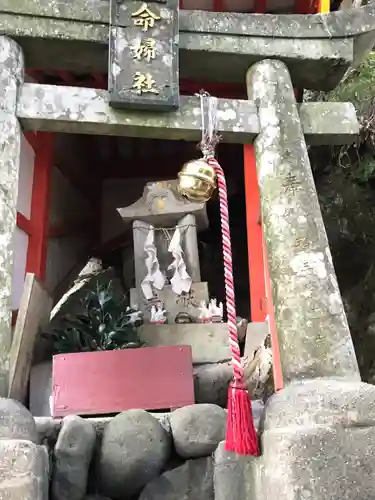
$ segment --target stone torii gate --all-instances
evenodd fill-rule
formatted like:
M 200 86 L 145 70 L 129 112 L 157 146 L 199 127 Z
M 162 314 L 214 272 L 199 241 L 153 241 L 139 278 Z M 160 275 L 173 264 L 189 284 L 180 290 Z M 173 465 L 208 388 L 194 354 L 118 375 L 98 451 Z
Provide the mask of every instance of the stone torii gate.
M 219 134 L 226 142 L 254 143 L 262 209 L 262 218 L 282 370 L 285 387 L 271 398 L 266 408 L 262 431 L 262 457 L 238 460 L 223 453 L 222 462 L 231 464 L 229 475 L 222 471 L 215 479 L 223 497 L 241 487 L 245 498 L 280 498 L 294 500 L 302 498 L 373 498 L 375 466 L 375 388 L 361 382 L 355 354 L 337 282 L 311 170 L 306 144 L 341 144 L 351 141 L 359 131 L 354 109 L 350 104 L 325 103 L 297 104 L 292 85 L 316 89 L 332 88 L 339 82 L 348 67 L 357 62 L 375 40 L 375 3 L 359 9 L 320 16 L 248 16 L 236 14 L 184 13 L 180 14 L 181 52 L 189 63 L 184 68 L 185 73 L 215 74 L 226 60 L 226 73 L 238 80 L 246 75 L 248 101 L 219 99 Z M 16 201 L 20 155 L 21 127 L 26 130 L 176 139 L 198 140 L 200 131 L 199 103 L 196 98 L 180 98 L 180 109 L 162 114 L 132 111 L 116 111 L 108 106 L 108 92 L 91 89 L 24 83 L 23 47 L 30 61 L 37 62 L 42 56 L 37 49 L 41 37 L 47 39 L 44 65 L 52 65 L 58 51 L 68 40 L 77 42 L 77 53 L 93 68 L 100 68 L 103 46 L 108 38 L 108 6 L 88 9 L 85 2 L 75 2 L 68 6 L 47 2 L 25 2 L 22 12 L 15 13 L 6 8 L 0 14 L 4 35 L 0 39 L 0 222 L 1 226 L 0 257 L 1 294 L 0 309 L 0 393 L 5 396 L 11 338 L 10 307 L 12 260 L 12 237 L 16 223 Z M 72 65 L 66 53 L 59 63 Z M 26 14 L 30 22 L 23 23 Z

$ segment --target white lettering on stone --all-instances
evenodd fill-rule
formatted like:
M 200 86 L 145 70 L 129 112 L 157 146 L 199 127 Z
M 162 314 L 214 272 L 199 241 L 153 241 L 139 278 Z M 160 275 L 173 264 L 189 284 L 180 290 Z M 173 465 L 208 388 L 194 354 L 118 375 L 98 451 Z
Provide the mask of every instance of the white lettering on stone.
M 226 121 L 234 120 L 237 118 L 237 114 L 235 110 L 231 108 L 221 111 L 218 112 L 218 115 L 221 120 Z
M 292 269 L 296 274 L 298 276 L 308 276 L 314 274 L 316 274 L 319 279 L 325 279 L 327 276 L 327 272 L 323 252 L 301 252 L 292 259 L 290 264 Z

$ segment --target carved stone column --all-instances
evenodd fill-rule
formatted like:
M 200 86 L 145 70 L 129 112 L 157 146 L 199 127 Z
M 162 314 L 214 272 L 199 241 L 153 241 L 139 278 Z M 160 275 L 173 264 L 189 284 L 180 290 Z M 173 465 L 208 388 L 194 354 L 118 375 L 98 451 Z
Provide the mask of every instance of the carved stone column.
M 7 396 L 7 391 L 9 364 L 9 353 L 11 342 L 11 306 L 13 262 L 13 236 L 16 224 L 16 206 L 17 201 L 21 138 L 21 129 L 16 114 L 17 95 L 19 87 L 23 81 L 24 64 L 22 51 L 16 42 L 2 35 L 0 39 L 0 396 Z
M 248 98 L 257 104 L 260 123 L 260 132 L 255 142 L 258 178 L 260 187 L 263 227 L 268 254 L 270 275 L 284 381 L 288 382 L 321 377 L 343 378 L 356 381 L 360 379 L 357 362 L 334 269 L 299 116 L 290 75 L 284 63 L 274 60 L 263 60 L 252 67 L 247 74 L 247 84 Z

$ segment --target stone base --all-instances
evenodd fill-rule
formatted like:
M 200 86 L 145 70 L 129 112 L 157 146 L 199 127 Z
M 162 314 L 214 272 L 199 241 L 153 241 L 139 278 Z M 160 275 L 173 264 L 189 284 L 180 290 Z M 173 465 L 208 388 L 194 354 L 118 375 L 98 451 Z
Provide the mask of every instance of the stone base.
M 167 324 L 163 325 L 147 324 L 141 326 L 138 331 L 139 335 L 141 341 L 145 342 L 148 347 L 165 346 L 188 345 L 192 347 L 193 364 L 215 363 L 231 359 L 228 338 L 228 328 L 226 323 L 218 323 L 200 324 Z
M 141 292 L 134 288 L 130 289 L 130 303 L 133 305 L 137 305 L 144 315 L 144 321 L 149 323 L 151 307 L 158 302 L 163 302 L 165 308 L 168 312 L 167 318 L 169 323 L 174 323 L 176 315 L 180 312 L 186 312 L 195 318 L 199 316 L 199 307 L 202 300 L 208 302 L 209 298 L 208 285 L 206 282 L 201 282 L 197 283 L 193 283 L 189 296 L 177 296 L 172 290 L 171 284 L 166 286 L 159 292 L 155 300 L 149 301 L 146 300 Z
M 29 399 L 29 409 L 33 416 L 52 416 L 50 400 L 52 393 L 52 361 L 46 361 L 32 366 L 30 374 Z
M 262 456 L 242 458 L 220 453 L 215 468 L 215 490 L 224 491 L 224 495 L 215 493 L 215 500 L 227 498 L 225 491 L 235 492 L 230 497 L 234 500 L 247 500 L 254 499 L 273 500 L 277 498 L 281 500 L 365 500 L 375 499 L 375 387 L 367 384 L 335 380 L 321 379 L 290 384 L 283 390 L 271 397 L 265 409 L 261 442 Z M 232 483 L 226 482 L 221 470 L 229 470 Z M 235 479 L 244 478 L 245 483 L 239 490 Z
M 49 487 L 48 478 L 49 462 L 47 448 L 36 445 L 28 441 L 14 440 L 0 440 L 0 498 L 12 500 L 48 500 L 48 493 Z

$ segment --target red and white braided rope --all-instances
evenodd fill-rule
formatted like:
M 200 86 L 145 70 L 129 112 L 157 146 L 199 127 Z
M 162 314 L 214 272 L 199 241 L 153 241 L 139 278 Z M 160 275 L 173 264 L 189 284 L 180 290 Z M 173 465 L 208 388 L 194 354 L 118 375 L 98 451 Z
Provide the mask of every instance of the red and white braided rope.
M 235 382 L 239 385 L 243 384 L 244 373 L 242 365 L 239 345 L 238 340 L 236 314 L 235 295 L 233 274 L 232 255 L 231 240 L 229 222 L 229 213 L 228 206 L 227 187 L 224 173 L 217 160 L 213 157 L 208 157 L 206 160 L 214 169 L 217 176 L 217 181 L 219 194 L 221 223 L 224 271 L 226 298 L 227 321 L 229 333 L 230 346 L 232 355 L 232 360 Z

